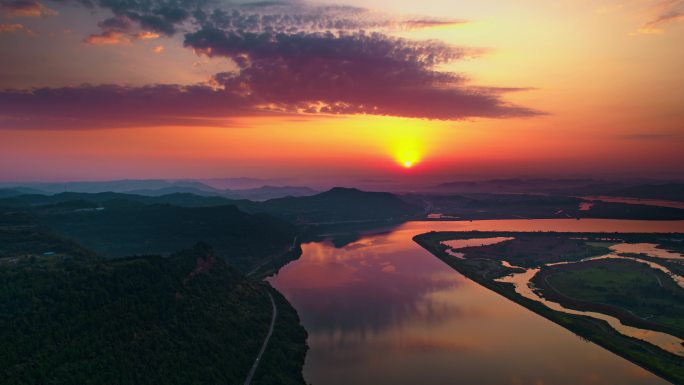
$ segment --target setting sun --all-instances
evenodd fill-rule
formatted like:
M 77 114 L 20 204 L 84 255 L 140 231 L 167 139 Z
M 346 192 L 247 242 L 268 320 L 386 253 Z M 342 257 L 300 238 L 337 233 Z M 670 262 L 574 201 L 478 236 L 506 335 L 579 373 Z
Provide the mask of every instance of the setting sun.
M 379 131 L 379 136 L 387 138 L 389 152 L 390 152 L 396 163 L 407 169 L 413 167 L 424 158 L 424 155 L 429 147 L 424 136 L 428 131 L 432 133 L 432 127 L 426 126 L 424 122 L 419 123 L 412 120 L 393 120 L 391 126 L 387 126 L 384 131 Z

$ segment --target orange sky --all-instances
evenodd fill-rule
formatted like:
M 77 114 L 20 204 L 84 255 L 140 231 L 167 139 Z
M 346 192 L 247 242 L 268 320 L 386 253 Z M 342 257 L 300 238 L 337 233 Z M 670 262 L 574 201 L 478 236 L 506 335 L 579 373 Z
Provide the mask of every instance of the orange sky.
M 677 19 L 661 21 L 662 15 L 683 10 L 684 1 L 557 1 L 478 2 L 430 0 L 422 1 L 350 1 L 380 14 L 412 19 L 414 15 L 469 22 L 415 30 L 396 30 L 383 33 L 418 41 L 433 39 L 468 49 L 467 57 L 437 66 L 439 71 L 460 74 L 468 78 L 467 87 L 512 87 L 524 90 L 503 93 L 500 100 L 538 112 L 530 117 L 468 117 L 449 119 L 373 116 L 366 111 L 357 115 L 292 112 L 285 114 L 234 114 L 178 123 L 138 124 L 134 121 L 125 127 L 90 126 L 75 121 L 74 126 L 49 127 L 52 117 L 40 121 L 40 126 L 24 127 L 15 116 L 5 122 L 0 108 L 0 180 L 108 179 L 112 178 L 257 176 L 328 180 L 383 179 L 406 181 L 468 179 L 508 176 L 577 176 L 681 178 L 684 161 L 684 49 L 684 23 Z M 230 58 L 199 56 L 178 35 L 147 39 L 131 38 L 120 44 L 92 45 L 85 42 L 88 35 L 98 33 L 97 23 L 109 16 L 107 9 L 94 13 L 72 6 L 48 2 L 43 5 L 60 14 L 30 17 L 5 14 L 0 25 L 21 24 L 24 30 L 0 32 L 0 48 L 9 53 L 0 60 L 0 88 L 62 87 L 83 84 L 194 84 L 206 81 L 215 73 L 238 69 Z M 403 168 L 404 161 L 412 161 L 411 169 Z

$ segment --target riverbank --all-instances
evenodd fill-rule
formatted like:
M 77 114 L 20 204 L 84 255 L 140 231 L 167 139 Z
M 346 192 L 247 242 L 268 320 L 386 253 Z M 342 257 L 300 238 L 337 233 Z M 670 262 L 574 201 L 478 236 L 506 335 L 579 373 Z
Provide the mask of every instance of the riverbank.
M 584 316 L 573 315 L 552 310 L 536 301 L 522 297 L 516 293 L 514 285 L 494 280 L 516 271 L 502 266 L 499 261 L 487 259 L 460 259 L 452 257 L 445 251 L 449 248 L 441 243 L 453 239 L 453 235 L 464 233 L 434 232 L 417 235 L 412 239 L 417 243 L 451 267 L 468 278 L 489 289 L 564 327 L 581 337 L 593 342 L 673 383 L 684 383 L 684 360 L 673 354 L 664 351 L 651 344 L 641 340 L 624 336 L 613 329 L 604 321 Z M 507 236 L 511 233 L 501 233 L 496 236 Z
M 681 326 L 682 303 L 684 303 L 680 289 L 670 276 L 661 271 L 652 269 L 645 264 L 632 260 L 599 259 L 576 264 L 567 264 L 548 267 L 543 269 L 533 277 L 532 282 L 545 299 L 559 303 L 564 307 L 584 311 L 597 312 L 615 317 L 624 325 L 667 333 L 684 339 L 684 331 Z M 617 303 L 624 297 L 640 296 L 640 306 L 629 306 Z M 603 277 L 614 286 L 622 284 L 631 291 L 617 296 L 615 287 L 605 287 L 607 282 L 596 282 Z M 667 307 L 670 312 L 675 314 L 668 317 L 657 316 L 657 307 Z M 613 272 L 617 269 L 625 273 L 621 276 Z M 589 297 L 596 299 L 591 301 L 579 299 Z M 576 277 L 584 282 L 579 283 L 572 279 Z M 679 295 L 672 296 L 674 290 L 678 291 Z M 639 316 L 648 313 L 649 317 Z M 681 321 L 672 323 L 672 319 Z M 657 322 L 663 318 L 665 322 Z M 585 274 L 589 269 L 591 274 Z M 648 282 L 649 286 L 644 286 Z

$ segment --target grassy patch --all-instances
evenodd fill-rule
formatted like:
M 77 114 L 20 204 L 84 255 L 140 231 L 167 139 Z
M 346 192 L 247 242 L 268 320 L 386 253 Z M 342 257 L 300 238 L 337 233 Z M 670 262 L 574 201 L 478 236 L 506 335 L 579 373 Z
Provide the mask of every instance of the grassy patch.
M 561 303 L 576 308 L 586 304 L 594 304 L 601 308 L 602 312 L 617 316 L 622 315 L 621 320 L 630 316 L 646 321 L 640 326 L 645 327 L 652 323 L 662 325 L 669 333 L 684 337 L 684 290 L 675 283 L 671 277 L 642 263 L 630 260 L 611 259 L 591 261 L 578 264 L 556 266 L 538 275 L 535 280 L 537 287 L 541 288 L 547 297 L 552 296 Z M 551 295 L 554 290 L 557 296 Z

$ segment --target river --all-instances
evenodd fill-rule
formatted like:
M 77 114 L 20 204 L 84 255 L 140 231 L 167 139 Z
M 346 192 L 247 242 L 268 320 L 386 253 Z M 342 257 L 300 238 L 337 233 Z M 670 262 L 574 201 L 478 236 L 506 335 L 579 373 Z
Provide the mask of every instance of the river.
M 343 248 L 336 248 L 327 242 L 306 243 L 301 258 L 286 266 L 270 281 L 296 308 L 309 335 L 308 342 L 310 346 L 304 369 L 305 380 L 313 385 L 362 384 L 372 385 L 395 384 L 561 384 L 664 384 L 668 383 L 637 366 L 591 343 L 585 341 L 563 328 L 465 278 L 412 241 L 414 235 L 430 231 L 463 231 L 474 230 L 493 231 L 684 232 L 684 221 L 649 221 L 552 219 L 548 220 L 498 220 L 463 222 L 409 222 L 397 227 L 365 236 Z

